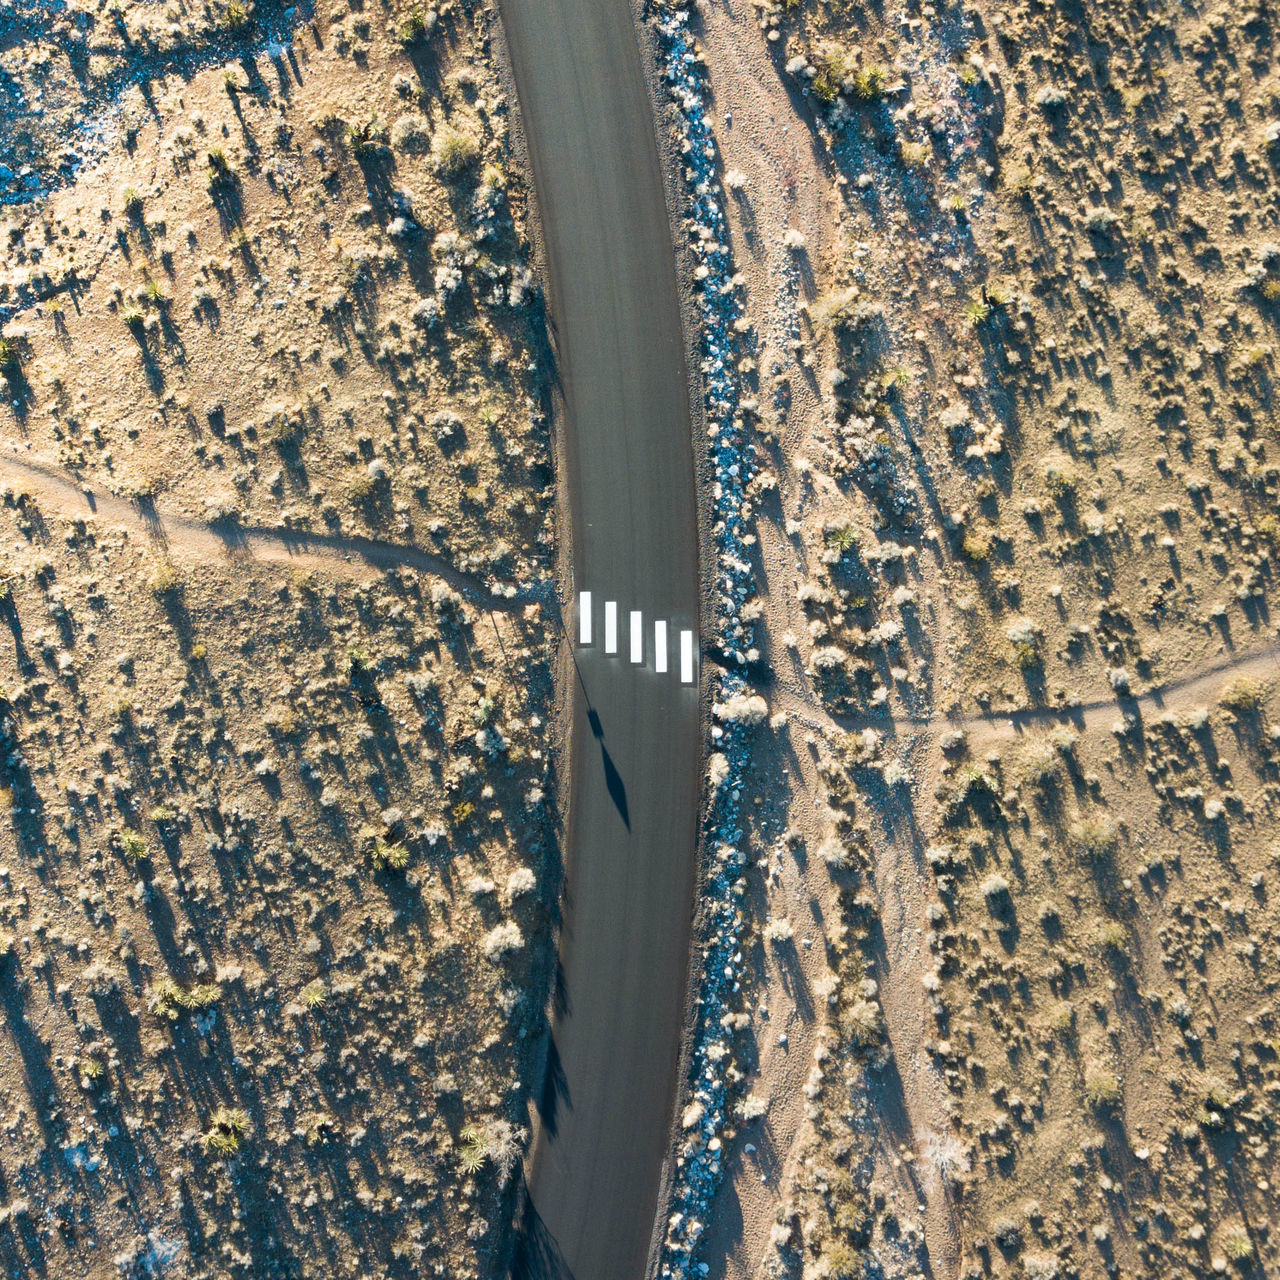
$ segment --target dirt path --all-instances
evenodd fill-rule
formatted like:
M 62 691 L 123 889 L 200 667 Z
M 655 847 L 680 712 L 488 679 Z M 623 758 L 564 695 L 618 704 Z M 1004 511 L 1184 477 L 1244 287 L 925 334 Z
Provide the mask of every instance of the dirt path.
M 1099 728 L 1126 714 L 1140 716 L 1144 711 L 1175 712 L 1190 705 L 1215 700 L 1219 684 L 1227 678 L 1273 679 L 1280 675 L 1280 636 L 1262 647 L 1242 652 L 1229 652 L 1196 664 L 1179 674 L 1128 697 L 1101 695 L 1069 706 L 1033 708 L 1011 712 L 957 716 L 939 712 L 927 715 L 843 716 L 821 709 L 812 697 L 785 687 L 772 697 L 779 710 L 817 730 L 840 735 L 868 728 L 878 729 L 889 740 L 903 736 L 905 731 L 957 729 L 980 733 L 985 737 L 1016 735 L 1041 725 L 1068 724 L 1080 728 Z
M 68 518 L 90 519 L 143 534 L 160 548 L 207 558 L 245 559 L 279 563 L 359 581 L 371 580 L 390 568 L 414 568 L 442 580 L 473 604 L 488 610 L 518 610 L 540 596 L 536 591 L 523 590 L 511 595 L 496 593 L 445 559 L 417 548 L 360 537 L 329 535 L 294 529 L 269 529 L 230 522 L 210 523 L 197 521 L 152 503 L 144 505 L 110 494 L 35 458 L 0 454 L 0 476 L 18 493 L 25 493 Z
M 761 402 L 778 405 L 780 448 L 779 489 L 784 520 L 814 501 L 808 478 L 789 468 L 810 449 L 825 406 L 816 370 L 796 361 L 797 342 L 808 328 L 801 311 L 819 289 L 810 265 L 835 257 L 842 232 L 842 214 L 826 159 L 777 74 L 749 5 L 738 0 L 714 0 L 702 9 L 704 48 L 721 121 L 720 139 L 726 171 L 738 170 L 744 178 L 730 203 L 736 261 L 748 284 L 747 314 L 755 326 Z M 937 1178 L 914 1180 L 898 1158 L 897 1145 L 918 1147 L 945 1112 L 946 1092 L 921 1047 L 927 1033 L 922 987 L 925 895 L 916 848 L 899 838 L 878 841 L 876 882 L 880 892 L 887 951 L 877 977 L 901 1083 L 901 1096 L 874 1099 L 884 1121 L 877 1165 L 894 1188 L 904 1215 L 921 1213 L 933 1274 L 949 1278 L 958 1267 L 958 1234 L 951 1207 Z M 768 1149 L 775 1153 L 766 1176 L 739 1176 L 712 1220 L 705 1256 L 717 1276 L 756 1274 L 772 1252 L 770 1234 L 789 1184 L 809 1154 L 803 1081 L 823 1026 L 820 1019 L 789 1021 L 786 1049 L 775 1046 L 776 1035 L 760 1034 L 760 1091 L 769 1095 Z M 808 572 L 801 543 L 777 523 L 761 520 L 757 525 L 768 648 L 778 679 L 769 699 L 793 724 L 790 758 L 799 775 L 790 789 L 790 819 L 814 846 L 826 832 L 825 791 L 811 754 L 800 741 L 806 729 L 843 733 L 848 727 L 833 720 L 816 704 L 797 649 L 786 647 L 783 636 L 805 634 L 806 620 L 794 593 Z M 769 907 L 781 911 L 821 903 L 820 917 L 836 920 L 832 882 L 820 859 L 802 868 L 782 865 L 772 879 Z M 926 697 L 923 713 L 910 725 L 913 741 L 900 743 L 924 769 L 932 752 L 934 715 Z M 816 945 L 799 953 L 810 985 L 823 980 L 826 950 Z M 784 1006 L 784 976 L 771 968 L 766 981 L 769 1004 Z M 922 589 L 943 600 L 932 566 L 922 566 Z M 803 253 L 783 243 L 789 228 L 804 236 Z M 935 655 L 943 651 L 941 620 L 936 618 L 931 641 Z

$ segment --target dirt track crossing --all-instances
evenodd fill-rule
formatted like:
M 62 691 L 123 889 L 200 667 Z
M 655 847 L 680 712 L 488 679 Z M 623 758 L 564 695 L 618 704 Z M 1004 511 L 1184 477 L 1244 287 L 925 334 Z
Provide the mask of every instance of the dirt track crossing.
M 512 595 L 496 592 L 441 557 L 411 546 L 358 537 L 330 535 L 294 528 L 271 529 L 244 525 L 234 521 L 201 522 L 166 509 L 163 503 L 135 501 L 117 496 L 34 459 L 0 455 L 0 479 L 16 494 L 25 494 L 67 518 L 82 518 L 144 534 L 159 548 L 210 558 L 246 558 L 257 561 L 279 563 L 355 580 L 369 580 L 390 569 L 408 567 L 440 579 L 473 604 L 489 610 L 512 610 L 524 608 L 536 595 L 526 590 Z

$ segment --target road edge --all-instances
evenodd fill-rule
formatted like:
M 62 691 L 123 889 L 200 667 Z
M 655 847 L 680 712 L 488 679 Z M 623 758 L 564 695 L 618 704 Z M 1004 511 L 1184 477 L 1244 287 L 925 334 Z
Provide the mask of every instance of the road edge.
M 630 0 L 641 65 L 649 96 L 673 249 L 687 372 L 687 390 L 693 434 L 691 443 L 699 559 L 699 630 L 704 654 L 715 627 L 715 614 L 711 607 L 718 554 L 711 535 L 714 520 L 711 487 L 714 483 L 714 462 L 708 442 L 705 387 L 701 375 L 703 331 L 694 274 L 697 265 L 682 229 L 687 201 L 683 158 L 674 141 L 680 117 L 666 89 L 661 38 L 651 19 L 655 11 L 652 0 Z M 710 928 L 705 886 L 708 863 L 706 774 L 712 699 L 705 673 L 700 685 L 698 818 L 695 839 L 695 896 L 692 905 L 683 1020 L 664 1159 L 660 1177 L 645 1280 L 656 1280 L 661 1266 L 681 1132 L 680 1117 L 690 1077 L 702 983 L 699 961 Z
M 573 644 L 565 623 L 574 564 L 574 530 L 568 486 L 563 404 L 555 389 L 555 376 L 546 379 L 541 410 L 547 417 L 555 491 L 554 605 L 558 635 L 553 671 L 553 708 L 547 744 L 554 778 L 555 825 L 558 841 L 554 884 L 543 888 L 549 918 L 550 948 L 541 963 L 537 1005 L 541 1014 L 540 1043 L 529 1058 L 530 1079 L 524 1083 L 530 1118 L 529 1138 L 518 1176 L 512 1179 L 511 1213 L 503 1225 L 505 1240 L 495 1255 L 495 1276 L 510 1276 L 526 1200 L 525 1163 L 537 1147 L 540 1118 L 532 1101 L 545 1074 L 554 1021 L 555 976 L 559 962 L 562 922 L 561 902 L 567 875 L 575 760 L 581 744 L 575 739 Z M 547 304 L 549 275 L 543 227 L 505 30 L 496 4 L 486 6 L 483 15 L 490 44 L 490 54 L 505 98 L 508 127 L 507 151 L 519 165 L 525 209 L 524 228 L 529 241 L 530 259 L 539 283 L 539 316 L 531 326 L 539 341 L 539 357 L 554 372 L 554 349 L 549 328 Z

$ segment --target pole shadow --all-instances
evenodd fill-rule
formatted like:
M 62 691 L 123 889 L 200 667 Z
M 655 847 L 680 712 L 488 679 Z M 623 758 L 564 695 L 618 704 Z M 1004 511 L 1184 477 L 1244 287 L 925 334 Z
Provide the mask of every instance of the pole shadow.
M 593 709 L 588 708 L 588 720 L 593 736 L 599 741 L 607 790 L 611 799 L 619 813 L 628 832 L 631 830 L 628 801 L 625 785 L 604 743 L 604 733 L 598 713 Z

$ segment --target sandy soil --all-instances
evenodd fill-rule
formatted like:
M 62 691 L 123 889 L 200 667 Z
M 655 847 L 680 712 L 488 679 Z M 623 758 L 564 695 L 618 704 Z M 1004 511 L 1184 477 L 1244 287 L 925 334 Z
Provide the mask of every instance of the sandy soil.
M 503 1269 L 533 1047 L 541 1039 L 560 868 L 547 723 L 553 712 L 552 467 L 522 184 L 507 152 L 506 103 L 488 54 L 486 14 L 451 2 L 428 9 L 354 2 L 311 16 L 303 5 L 0 6 L 3 241 L 0 250 L 0 536 L 5 544 L 0 659 L 0 997 L 8 1014 L 0 1038 L 0 1260 L 12 1274 L 228 1277 L 490 1274 Z
M 766 474 L 756 499 L 770 727 L 757 744 L 759 877 L 746 1091 L 754 1101 L 732 1144 L 734 1176 L 719 1200 L 704 1255 L 713 1275 L 853 1275 L 873 1256 L 888 1275 L 1093 1275 L 1125 1267 L 1257 1270 L 1271 1254 L 1265 1197 L 1235 1198 L 1214 1163 L 1235 1143 L 1254 1160 L 1266 1151 L 1273 1072 L 1254 1028 L 1269 1025 L 1275 966 L 1262 963 L 1254 990 L 1243 970 L 1274 937 L 1265 819 L 1273 804 L 1267 694 L 1278 660 L 1269 610 L 1275 495 L 1269 469 L 1272 352 L 1274 173 L 1258 142 L 1270 111 L 1261 30 L 1188 15 L 1156 53 L 1137 6 L 1065 26 L 1026 5 L 877 13 L 841 2 L 748 5 L 710 0 L 698 5 L 750 328 L 745 336 Z M 1184 972 L 1186 946 L 1232 993 L 1215 1002 L 1217 1053 L 1202 1055 L 1148 1030 L 1154 1017 L 1196 1018 L 1204 984 Z M 1234 962 L 1218 958 L 1212 903 L 1250 897 Z M 1171 841 L 1197 850 L 1165 880 L 1151 870 Z M 1117 60 L 1112 78 L 1088 67 L 1082 30 Z M 1235 435 L 1218 413 L 1226 387 L 1245 425 Z M 1181 1215 L 1155 1196 L 1201 1187 Z M 1200 94 L 1230 90 L 1226 126 Z M 1233 146 L 1248 192 L 1218 163 Z M 1185 1090 L 1155 1084 L 1191 1072 Z
M 460 571 L 450 560 L 415 547 L 354 535 L 326 535 L 308 530 L 274 529 L 242 525 L 239 521 L 203 522 L 172 513 L 165 502 L 126 500 L 101 491 L 16 447 L 14 456 L 0 456 L 0 473 L 12 498 L 33 498 L 42 509 L 102 527 L 124 529 L 145 535 L 162 555 L 176 547 L 195 557 L 257 560 L 285 564 L 300 573 L 322 570 L 326 575 L 375 582 L 381 573 L 399 566 L 419 570 L 447 584 L 465 598 L 488 610 L 522 610 L 534 596 L 546 597 L 545 590 L 517 590 L 509 587 L 496 593 L 481 581 Z
M 802 234 L 810 260 L 819 261 L 840 235 L 840 210 L 829 166 L 801 120 L 758 32 L 752 6 L 712 3 L 701 9 L 705 54 L 715 101 L 724 126 L 719 134 L 725 172 L 737 170 L 746 180 L 732 204 L 735 257 L 746 282 L 747 314 L 758 340 L 753 355 L 763 388 L 785 398 L 786 413 L 764 415 L 779 431 L 780 454 L 787 459 L 807 454 L 825 408 L 815 372 L 800 361 L 801 307 L 815 298 L 817 283 L 782 239 L 789 229 Z M 771 958 L 762 971 L 758 1005 L 770 1013 L 753 1028 L 759 1051 L 757 1091 L 770 1100 L 763 1136 L 747 1126 L 740 1141 L 742 1162 L 711 1226 L 705 1257 L 715 1262 L 713 1274 L 750 1275 L 777 1250 L 771 1237 L 809 1151 L 804 1085 L 827 1032 L 825 1011 L 812 993 L 830 988 L 829 944 L 840 916 L 837 888 L 822 860 L 770 855 L 760 908 L 783 916 L 800 913 L 806 943 L 790 962 Z M 918 1185 L 903 1173 L 897 1145 L 918 1146 L 945 1107 L 945 1091 L 919 1048 L 928 1029 L 916 988 L 924 966 L 923 893 L 913 851 L 888 839 L 877 850 L 888 971 L 881 976 L 885 1013 L 902 1083 L 900 1097 L 889 1087 L 877 1103 L 897 1121 L 874 1139 L 874 1155 L 891 1197 L 910 1216 L 922 1198 L 932 1251 L 955 1263 L 956 1245 L 949 1207 L 936 1180 Z M 774 746 L 761 746 L 756 768 L 761 779 L 787 768 L 786 824 L 813 851 L 829 833 L 831 816 L 820 798 L 825 792 L 806 733 L 820 727 L 842 733 L 816 702 L 797 652 L 785 648 L 781 637 L 805 631 L 805 617 L 795 595 L 807 573 L 805 544 L 770 519 L 758 525 L 764 618 L 777 679 L 768 691 L 770 705 L 790 722 Z M 925 751 L 932 716 L 916 715 L 920 729 L 900 745 L 907 757 Z M 809 501 L 801 484 L 779 484 L 780 510 L 789 513 Z

